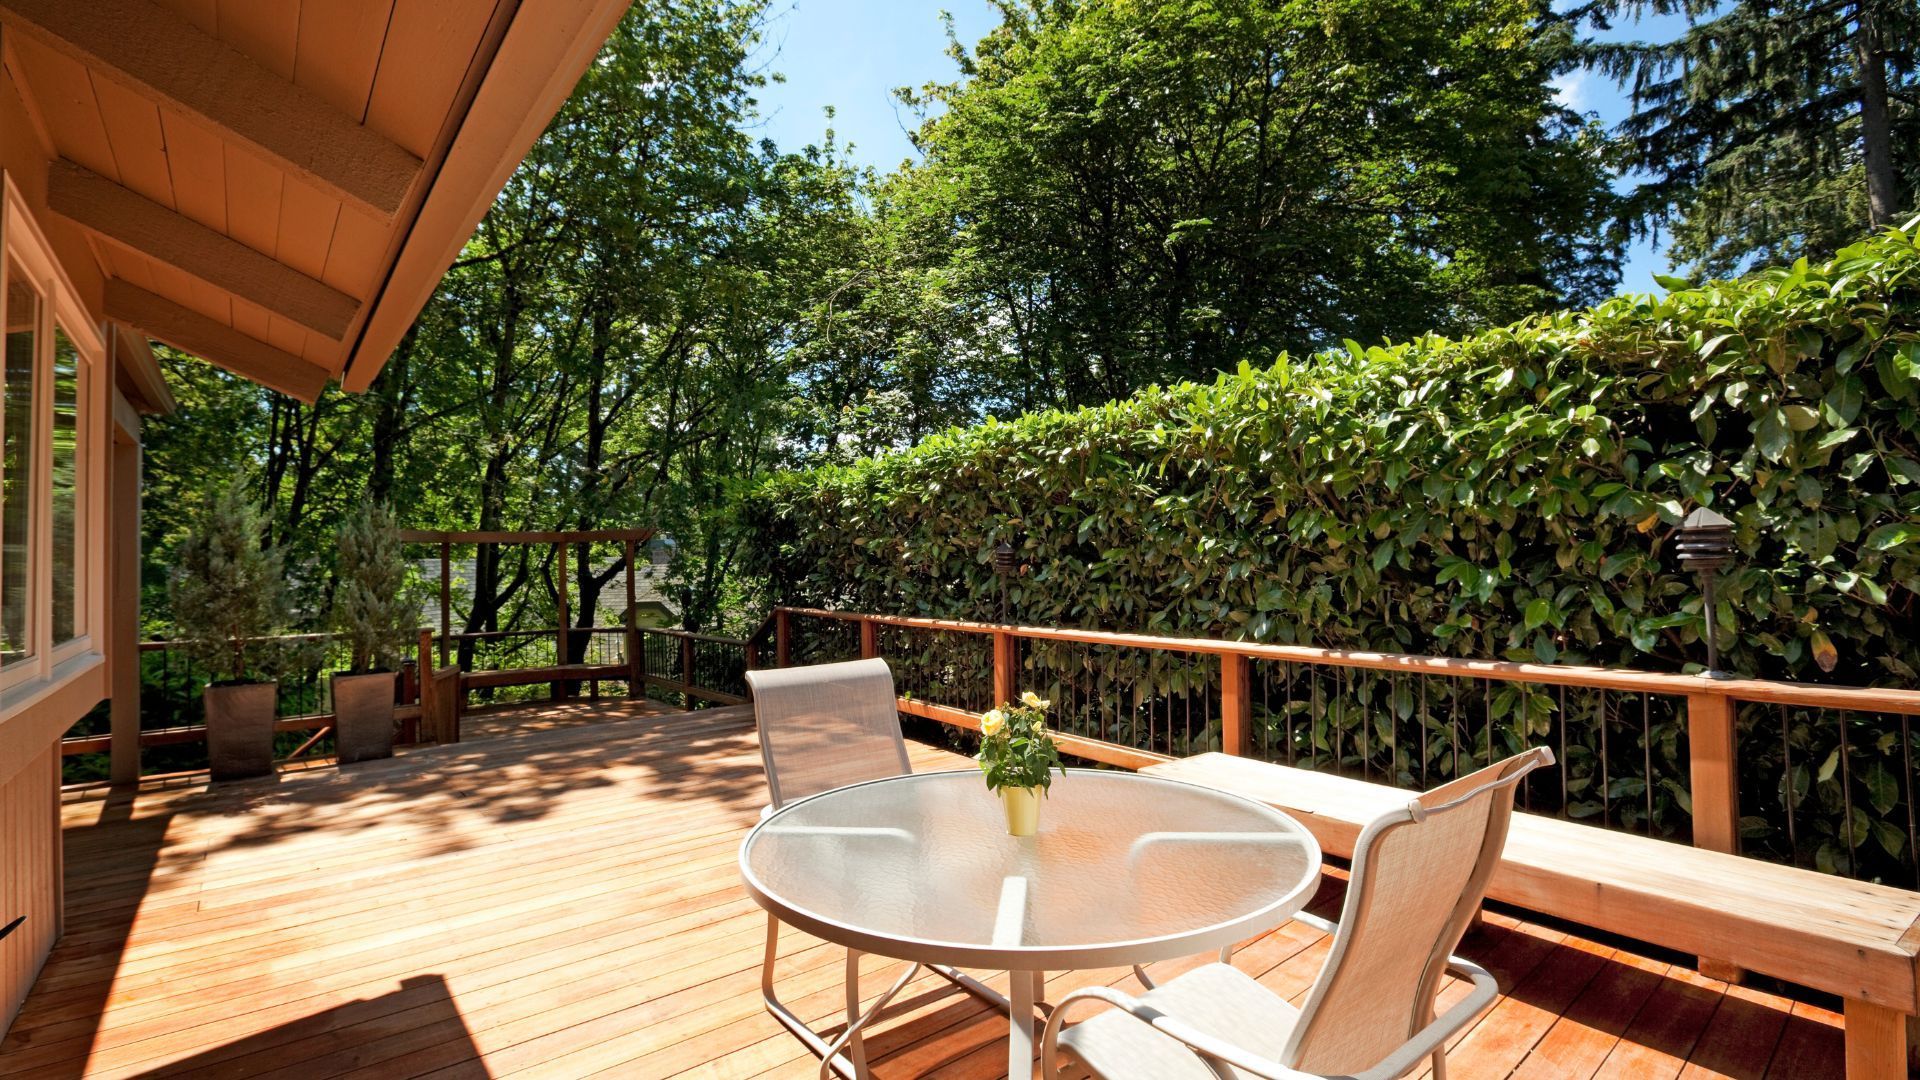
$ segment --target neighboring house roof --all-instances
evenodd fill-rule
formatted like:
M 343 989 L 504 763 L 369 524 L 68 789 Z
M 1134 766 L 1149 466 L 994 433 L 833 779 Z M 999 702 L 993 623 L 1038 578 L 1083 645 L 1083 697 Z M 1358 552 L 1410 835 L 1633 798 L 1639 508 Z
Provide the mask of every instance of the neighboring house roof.
M 670 618 L 678 619 L 678 607 L 664 590 L 664 572 L 663 563 L 641 563 L 635 573 L 635 602 L 642 611 L 654 608 Z M 455 557 L 449 563 L 449 580 L 455 630 L 460 629 L 471 606 L 474 588 L 475 559 Z M 421 607 L 421 626 L 438 627 L 440 616 L 440 561 L 437 555 L 416 560 L 420 575 L 429 585 Z M 625 607 L 624 576 L 617 573 L 599 595 L 595 626 L 623 626 Z M 597 565 L 595 570 L 603 570 L 615 561 L 610 559 Z
M 188 0 L 0 0 L 0 38 L 39 139 L 51 153 L 45 203 L 87 233 L 105 277 L 105 317 L 302 400 L 312 401 L 331 379 L 359 392 L 372 382 L 486 211 L 629 6 L 629 0 L 492 0 L 455 4 L 371 0 L 349 4 L 262 0 L 218 5 Z M 165 409 L 164 391 L 141 394 L 150 408 Z

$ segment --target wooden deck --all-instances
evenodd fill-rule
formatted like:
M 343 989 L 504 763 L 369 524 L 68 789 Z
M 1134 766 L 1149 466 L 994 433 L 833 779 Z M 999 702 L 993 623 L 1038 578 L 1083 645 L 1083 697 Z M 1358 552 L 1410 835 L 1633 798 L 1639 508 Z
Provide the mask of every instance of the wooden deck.
M 620 703 L 574 704 L 475 720 L 469 742 L 344 769 L 320 769 L 213 789 L 176 780 L 137 792 L 70 792 L 66 802 L 67 932 L 0 1050 L 0 1078 L 193 1077 L 814 1076 L 817 1063 L 762 1010 L 756 987 L 764 918 L 740 889 L 736 846 L 765 799 L 750 715 L 739 709 L 658 715 Z M 1819 1077 L 1841 1075 L 1840 1019 L 1822 1008 L 1706 979 L 1673 963 L 1494 912 L 1461 950 L 1493 970 L 1509 993 L 1456 1044 L 1451 1077 Z M 1004 1067 L 1004 1020 L 933 978 L 910 987 L 868 1040 L 878 1076 L 996 1077 Z M 840 1005 L 841 951 L 789 931 L 780 972 L 785 999 L 826 1026 Z M 1305 990 L 1326 951 L 1321 935 L 1291 925 L 1250 944 L 1236 962 L 1288 996 Z M 1133 986 L 1123 971 L 1057 973 L 1049 997 L 1096 978 Z M 916 745 L 916 768 L 962 767 L 963 758 Z M 896 967 L 874 961 L 870 992 Z M 1330 880 L 1318 905 L 1336 905 L 1340 883 Z

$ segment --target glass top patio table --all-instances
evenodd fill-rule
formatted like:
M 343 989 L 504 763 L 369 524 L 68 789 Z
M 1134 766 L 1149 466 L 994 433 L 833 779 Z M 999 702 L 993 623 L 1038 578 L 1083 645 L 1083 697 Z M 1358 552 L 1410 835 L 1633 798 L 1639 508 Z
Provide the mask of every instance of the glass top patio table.
M 1262 804 L 1196 785 L 1132 773 L 1074 769 L 1056 778 L 1043 804 L 1037 837 L 1008 836 L 1000 803 L 976 770 L 914 774 L 851 785 L 789 804 L 760 823 L 743 842 L 740 859 L 744 881 L 756 901 L 790 925 L 861 951 L 915 961 L 1020 972 L 1142 964 L 1220 949 L 1279 925 L 1309 900 L 1318 882 L 1322 855 L 1313 836 L 1292 817 Z

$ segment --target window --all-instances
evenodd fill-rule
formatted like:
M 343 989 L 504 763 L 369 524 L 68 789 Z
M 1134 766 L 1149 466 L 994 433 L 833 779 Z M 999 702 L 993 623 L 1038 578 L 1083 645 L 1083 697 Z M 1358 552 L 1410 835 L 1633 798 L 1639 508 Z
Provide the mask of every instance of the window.
M 80 518 L 79 485 L 84 447 L 81 409 L 83 368 L 77 348 L 63 328 L 56 322 L 53 335 L 51 469 L 52 642 L 56 647 L 78 637 L 81 629 L 80 609 L 84 598 L 80 590 L 80 544 L 85 534 Z
M 31 562 L 35 398 L 34 385 L 41 303 L 39 294 L 18 261 L 8 257 L 5 270 L 5 323 L 4 378 L 0 382 L 0 669 L 20 663 L 35 656 Z
M 105 460 L 91 444 L 102 439 L 111 386 L 101 376 L 106 344 L 59 260 L 9 177 L 0 172 L 0 326 L 5 332 L 0 354 L 0 701 L 29 700 L 64 679 L 90 669 L 102 647 L 97 634 L 104 616 L 102 580 L 106 546 L 97 517 Z

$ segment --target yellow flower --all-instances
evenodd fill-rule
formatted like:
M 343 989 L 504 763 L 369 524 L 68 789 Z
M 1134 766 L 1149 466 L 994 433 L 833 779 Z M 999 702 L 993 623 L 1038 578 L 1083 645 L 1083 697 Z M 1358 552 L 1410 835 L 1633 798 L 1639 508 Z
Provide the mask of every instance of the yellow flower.
M 1031 708 L 1044 710 L 1050 705 L 1050 701 L 1040 698 L 1034 691 L 1028 691 L 1023 694 L 1022 699 L 1023 703 Z
M 1006 715 L 1000 709 L 993 709 L 983 715 L 981 729 L 983 735 L 991 737 L 999 733 L 1005 725 Z

